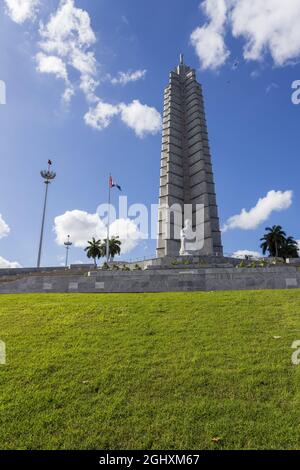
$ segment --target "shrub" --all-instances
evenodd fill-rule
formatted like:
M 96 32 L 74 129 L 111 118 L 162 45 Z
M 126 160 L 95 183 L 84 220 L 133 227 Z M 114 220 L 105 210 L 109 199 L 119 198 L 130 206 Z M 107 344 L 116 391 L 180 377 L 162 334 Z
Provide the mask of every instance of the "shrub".
M 192 261 L 188 259 L 183 262 L 184 265 L 188 265 L 192 264 Z
M 247 266 L 247 264 L 244 260 L 240 262 L 236 267 L 239 268 L 246 268 Z
M 208 265 L 208 263 L 203 260 L 200 260 L 199 265 L 203 267 L 207 267 Z
M 264 260 L 262 261 L 260 261 L 259 266 L 263 268 L 267 267 L 268 266 L 268 262 Z
M 258 266 L 256 261 L 252 261 L 251 263 L 246 266 L 249 268 L 257 268 Z

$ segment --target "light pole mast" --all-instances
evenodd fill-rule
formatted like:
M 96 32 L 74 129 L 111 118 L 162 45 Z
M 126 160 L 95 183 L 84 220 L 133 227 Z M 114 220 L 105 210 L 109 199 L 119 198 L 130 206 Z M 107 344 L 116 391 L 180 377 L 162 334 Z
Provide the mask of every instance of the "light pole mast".
M 70 235 L 68 235 L 67 240 L 64 244 L 66 247 L 66 260 L 65 265 L 66 269 L 68 265 L 69 249 L 71 248 L 72 245 L 72 242 L 70 240 Z
M 107 231 L 106 250 L 107 263 L 109 263 L 110 257 L 110 213 L 111 195 L 112 181 L 112 177 L 110 173 L 109 180 L 109 187 L 108 206 L 108 216 Z
M 48 189 L 50 182 L 55 179 L 56 175 L 56 173 L 51 171 L 52 162 L 50 159 L 48 162 L 48 169 L 44 171 L 41 171 L 41 176 L 44 180 L 45 186 L 46 184 L 44 203 L 42 222 L 40 238 L 39 249 L 38 255 L 37 268 L 40 268 L 41 264 L 41 260 L 43 243 L 44 231 L 46 212 L 47 205 Z

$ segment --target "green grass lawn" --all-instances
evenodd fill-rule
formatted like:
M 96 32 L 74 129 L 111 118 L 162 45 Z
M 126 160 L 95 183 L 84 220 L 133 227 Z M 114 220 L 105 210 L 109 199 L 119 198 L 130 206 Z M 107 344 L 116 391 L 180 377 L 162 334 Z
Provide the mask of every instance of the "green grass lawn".
M 300 449 L 300 367 L 291 364 L 292 341 L 300 339 L 300 290 L 281 291 L 112 295 L 9 295 L 0 297 L 0 339 L 7 343 L 7 365 L 0 368 L 0 449 L 264 449 Z

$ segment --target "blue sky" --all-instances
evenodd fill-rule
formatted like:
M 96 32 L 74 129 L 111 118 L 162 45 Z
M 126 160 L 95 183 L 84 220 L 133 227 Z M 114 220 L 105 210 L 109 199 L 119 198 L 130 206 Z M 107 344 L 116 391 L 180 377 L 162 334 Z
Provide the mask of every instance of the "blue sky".
M 289 35 L 300 20 L 300 9 L 293 10 L 295 1 L 289 0 L 284 8 L 292 14 L 286 18 L 279 35 L 276 20 L 272 37 L 272 16 L 262 44 L 255 43 L 257 29 L 239 22 L 239 11 L 227 11 L 225 0 L 208 0 L 205 11 L 199 8 L 200 0 L 151 0 L 85 0 L 41 1 L 37 8 L 23 12 L 16 10 L 16 1 L 0 2 L 0 79 L 6 82 L 8 103 L 0 106 L 1 141 L 0 228 L 0 259 L 33 267 L 36 263 L 44 187 L 39 174 L 51 157 L 58 177 L 50 188 L 43 261 L 43 265 L 58 265 L 63 262 L 64 248 L 57 243 L 54 222 L 55 218 L 75 210 L 94 215 L 98 205 L 107 201 L 107 180 L 110 171 L 121 186 L 130 203 L 156 204 L 158 199 L 161 136 L 157 126 L 158 113 L 162 113 L 163 91 L 168 82 L 169 71 L 177 65 L 180 51 L 184 53 L 186 63 L 197 70 L 198 79 L 203 86 L 221 222 L 223 226 L 233 215 L 240 215 L 243 208 L 248 212 L 257 205 L 256 210 L 229 222 L 229 228 L 223 235 L 224 251 L 228 253 L 244 250 L 259 251 L 259 239 L 268 225 L 281 224 L 288 233 L 300 239 L 298 209 L 300 204 L 299 185 L 299 155 L 300 105 L 292 104 L 292 83 L 300 78 L 300 37 L 294 34 L 292 49 Z M 49 53 L 49 20 L 65 2 L 87 13 L 96 39 L 83 49 L 85 54 L 92 53 L 96 71 L 88 75 L 100 83 L 93 91 L 94 101 L 79 89 L 82 72 L 67 63 L 68 79 L 62 79 L 63 71 L 56 68 L 68 59 L 59 55 L 58 50 Z M 107 127 L 98 130 L 85 123 L 84 116 L 100 102 L 110 106 L 115 115 L 108 117 Z M 123 256 L 127 259 L 152 256 L 155 252 L 155 241 L 143 241 Z M 135 100 L 148 107 L 149 121 L 138 136 L 138 124 L 132 115 L 136 110 L 130 106 Z M 133 72 L 146 70 L 145 77 L 124 85 L 110 83 L 123 71 L 128 78 Z M 37 54 L 56 57 L 56 63 L 45 62 L 49 73 L 38 71 Z M 79 246 L 72 249 L 71 262 L 85 261 L 84 250 Z M 68 103 L 61 98 L 67 86 L 73 87 L 74 95 Z M 256 13 L 258 22 L 265 11 L 245 11 L 252 17 Z M 191 33 L 201 27 L 196 37 L 192 46 Z M 248 43 L 249 34 L 256 45 L 251 49 Z M 257 206 L 259 200 L 271 192 L 268 198 Z M 268 0 L 270 4 L 277 8 L 277 0 Z M 113 193 L 114 203 L 119 193 Z M 48 42 L 41 48 L 41 41 Z

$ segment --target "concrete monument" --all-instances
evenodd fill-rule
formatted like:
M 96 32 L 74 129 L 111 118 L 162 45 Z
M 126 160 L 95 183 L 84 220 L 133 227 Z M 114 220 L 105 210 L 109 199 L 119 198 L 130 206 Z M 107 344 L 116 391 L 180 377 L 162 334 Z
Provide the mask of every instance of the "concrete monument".
M 189 207 L 191 214 L 190 218 L 193 231 L 201 241 L 199 246 L 195 245 L 195 254 L 202 256 L 222 256 L 223 254 L 214 182 L 201 85 L 196 81 L 196 71 L 184 64 L 183 56 L 181 55 L 179 65 L 170 74 L 169 85 L 165 88 L 160 184 L 159 213 L 159 228 L 157 254 L 159 258 L 167 256 L 176 256 L 184 251 L 182 245 L 182 231 L 185 219 L 184 208 Z

